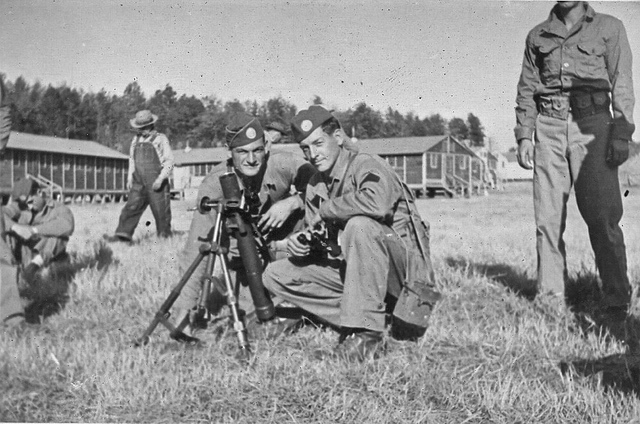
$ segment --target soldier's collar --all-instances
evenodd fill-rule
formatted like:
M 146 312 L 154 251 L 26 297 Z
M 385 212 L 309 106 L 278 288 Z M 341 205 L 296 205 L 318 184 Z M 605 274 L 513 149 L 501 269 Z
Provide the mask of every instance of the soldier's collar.
M 547 20 L 540 30 L 541 33 L 546 32 L 561 36 L 563 36 L 567 33 L 565 24 L 562 21 L 558 16 L 557 11 L 557 5 L 552 8 L 552 9 Z M 596 12 L 587 2 L 583 2 L 583 6 L 585 10 L 585 14 L 580 22 L 585 21 L 591 21 L 594 19 Z
M 355 153 L 344 148 L 341 148 L 340 152 L 336 161 L 333 167 L 329 173 L 325 178 L 329 181 L 338 181 L 344 177 L 345 171 L 347 167 L 351 161 L 350 159 L 352 155 L 355 155 Z

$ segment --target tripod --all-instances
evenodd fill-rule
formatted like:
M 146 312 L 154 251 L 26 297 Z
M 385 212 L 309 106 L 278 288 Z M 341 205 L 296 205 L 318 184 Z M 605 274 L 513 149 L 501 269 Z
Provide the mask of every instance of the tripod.
M 159 324 L 163 324 L 170 332 L 170 337 L 175 340 L 195 345 L 201 341 L 197 338 L 187 335 L 183 331 L 189 321 L 189 315 L 185 316 L 177 326 L 169 321 L 170 310 L 186 284 L 205 257 L 209 258 L 202 290 L 196 310 L 196 315 L 201 318 L 208 317 L 207 302 L 211 289 L 216 260 L 218 260 L 221 268 L 225 285 L 227 305 L 231 311 L 230 315 L 242 355 L 246 357 L 251 351 L 244 319 L 244 313 L 240 310 L 238 301 L 229 272 L 227 255 L 228 249 L 220 245 L 223 225 L 237 241 L 238 248 L 246 274 L 257 317 L 261 321 L 267 321 L 275 317 L 275 308 L 262 283 L 262 263 L 259 256 L 252 226 L 245 220 L 246 210 L 244 198 L 241 194 L 235 173 L 228 172 L 219 177 L 225 198 L 220 201 L 213 201 L 204 196 L 197 208 L 200 213 L 207 213 L 214 209 L 217 210 L 216 220 L 208 241 L 200 246 L 199 253 L 158 311 L 142 336 L 133 341 L 134 347 L 148 344 L 150 336 Z

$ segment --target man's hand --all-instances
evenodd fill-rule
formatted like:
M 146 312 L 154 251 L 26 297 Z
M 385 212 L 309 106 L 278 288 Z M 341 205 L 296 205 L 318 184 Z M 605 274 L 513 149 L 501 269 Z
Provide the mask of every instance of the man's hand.
M 517 151 L 517 159 L 520 166 L 525 169 L 533 169 L 534 146 L 531 139 L 524 138 L 520 140 L 519 145 Z
M 152 185 L 152 189 L 155 191 L 160 191 L 161 188 L 164 180 L 157 178 Z
M 268 231 L 274 228 L 280 228 L 294 211 L 300 208 L 300 200 L 298 196 L 292 196 L 282 200 L 274 204 L 263 214 L 258 223 L 258 227 L 263 231 Z
M 614 139 L 609 141 L 607 148 L 607 153 L 606 160 L 609 165 L 616 167 L 621 165 L 628 159 L 629 155 L 629 142 L 626 140 L 618 139 Z
M 304 232 L 298 232 L 290 236 L 287 241 L 287 252 L 293 257 L 304 257 L 308 255 L 310 251 L 310 247 L 308 243 L 303 243 L 298 240 L 298 237 L 301 235 L 308 240 L 308 235 Z
M 36 233 L 33 227 L 27 225 L 19 224 L 15 224 L 11 227 L 11 231 L 20 238 L 26 241 L 32 238 L 35 233 Z

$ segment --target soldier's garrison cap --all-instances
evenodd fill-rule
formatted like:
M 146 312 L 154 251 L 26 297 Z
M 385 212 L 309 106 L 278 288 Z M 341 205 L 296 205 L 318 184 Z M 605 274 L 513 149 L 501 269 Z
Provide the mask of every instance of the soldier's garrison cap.
M 257 118 L 247 113 L 237 113 L 231 117 L 225 129 L 226 137 L 226 142 L 229 149 L 249 144 L 263 138 L 264 132 L 262 127 Z
M 313 105 L 306 109 L 301 111 L 291 120 L 291 130 L 294 142 L 299 143 L 309 136 L 312 132 L 330 119 L 334 117 L 329 110 L 319 105 Z

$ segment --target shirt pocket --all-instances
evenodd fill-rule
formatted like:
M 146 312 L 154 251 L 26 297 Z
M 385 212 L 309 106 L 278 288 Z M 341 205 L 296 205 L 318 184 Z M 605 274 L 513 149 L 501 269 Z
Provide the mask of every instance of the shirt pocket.
M 537 65 L 539 69 L 541 82 L 546 83 L 553 79 L 557 78 L 560 72 L 559 44 L 556 43 L 550 40 L 540 39 L 535 45 L 535 49 L 537 52 Z
M 604 55 L 606 51 L 606 46 L 596 41 L 590 41 L 588 42 L 582 42 L 577 45 L 576 70 L 576 74 L 578 77 L 591 79 L 604 79 L 608 81 L 608 76 L 605 63 Z

